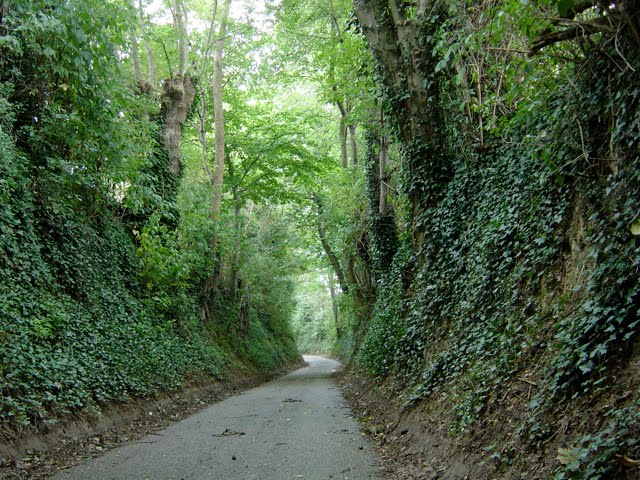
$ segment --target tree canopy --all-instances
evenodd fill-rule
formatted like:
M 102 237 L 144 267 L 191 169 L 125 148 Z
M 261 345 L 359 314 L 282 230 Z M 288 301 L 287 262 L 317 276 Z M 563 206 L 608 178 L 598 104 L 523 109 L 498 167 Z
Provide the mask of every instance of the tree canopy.
M 75 413 L 101 408 L 108 403 L 180 388 L 191 378 L 222 378 L 236 371 L 270 371 L 299 360 L 299 350 L 332 353 L 396 391 L 405 409 L 421 406 L 449 418 L 442 429 L 493 456 L 482 473 L 501 476 L 534 474 L 532 448 L 544 455 L 563 447 L 571 453 L 539 468 L 550 478 L 623 478 L 629 466 L 615 458 L 638 458 L 640 413 L 636 384 L 640 293 L 640 172 L 640 6 L 636 0 L 605 3 L 592 0 L 417 1 L 377 0 L 106 0 L 0 0 L 0 323 L 1 435 L 43 429 Z M 578 421 L 583 411 L 597 407 L 601 422 Z M 476 432 L 491 431 L 498 443 L 489 446 Z M 564 417 L 573 427 L 556 430 Z

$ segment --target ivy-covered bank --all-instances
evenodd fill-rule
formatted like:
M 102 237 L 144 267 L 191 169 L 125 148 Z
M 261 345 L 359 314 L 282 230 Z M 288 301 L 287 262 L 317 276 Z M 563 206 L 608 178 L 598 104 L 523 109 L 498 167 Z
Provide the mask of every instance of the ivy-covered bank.
M 180 389 L 185 384 L 212 381 L 240 371 L 247 373 L 270 372 L 299 358 L 287 321 L 293 306 L 291 287 L 283 273 L 274 270 L 275 260 L 268 260 L 284 220 L 272 214 L 269 229 L 251 222 L 242 227 L 254 240 L 253 250 L 244 255 L 256 268 L 243 280 L 255 298 L 233 297 L 220 286 L 203 315 L 201 287 L 216 263 L 208 253 L 213 225 L 207 208 L 192 208 L 193 197 L 207 205 L 208 191 L 188 180 L 201 170 L 201 156 L 194 174 L 185 155 L 179 176 L 169 169 L 166 139 L 168 99 L 148 92 L 157 87 L 137 84 L 121 60 L 129 48 L 129 34 L 139 28 L 138 17 L 124 2 L 0 1 L 0 423 L 0 436 L 8 438 L 56 423 L 70 413 L 95 412 L 108 403 Z
M 381 171 L 383 136 L 371 126 L 366 169 L 369 223 L 356 237 L 367 239 L 368 251 L 357 258 L 375 278 L 374 285 L 360 284 L 360 290 L 376 296 L 374 307 L 362 309 L 352 325 L 354 363 L 401 394 L 407 412 L 421 407 L 449 419 L 448 433 L 472 444 L 473 431 L 493 431 L 493 445 L 484 444 L 493 476 L 531 471 L 532 452 L 558 478 L 623 478 L 637 467 L 640 456 L 640 397 L 636 380 L 640 321 L 640 124 L 638 2 L 622 2 L 604 7 L 595 2 L 487 2 L 473 6 L 448 2 L 418 2 L 420 6 L 355 0 L 359 30 L 369 41 L 398 152 Z M 598 420 L 585 421 L 584 411 L 597 410 Z M 506 410 L 514 394 L 519 400 L 517 411 Z M 595 28 L 604 19 L 616 27 L 612 30 Z M 382 210 L 381 195 L 388 197 L 389 206 Z M 380 177 L 392 187 L 382 191 Z M 522 394 L 516 385 L 531 386 Z

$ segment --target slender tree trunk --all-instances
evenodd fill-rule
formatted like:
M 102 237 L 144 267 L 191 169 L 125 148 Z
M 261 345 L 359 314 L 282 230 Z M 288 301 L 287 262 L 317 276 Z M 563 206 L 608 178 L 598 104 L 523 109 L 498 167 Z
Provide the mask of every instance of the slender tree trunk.
M 206 136 L 207 128 L 206 122 L 208 114 L 208 106 L 207 99 L 206 82 L 202 82 L 207 66 L 209 59 L 209 54 L 215 29 L 215 20 L 217 13 L 218 1 L 214 0 L 211 19 L 204 54 L 202 58 L 202 66 L 197 81 L 200 89 L 201 103 L 201 110 L 199 114 L 199 128 L 200 140 L 203 157 L 203 166 L 206 174 L 213 187 L 214 183 L 214 177 L 213 172 L 210 168 L 209 163 L 209 152 L 208 141 Z
M 148 40 L 146 36 L 143 37 L 143 41 L 147 55 L 147 66 L 148 70 L 147 77 L 147 81 L 152 88 L 156 88 L 157 78 L 157 74 L 154 53 Z
M 346 128 L 344 117 L 341 116 L 339 126 L 340 155 L 341 159 L 341 165 L 344 169 L 348 167 L 347 144 L 347 126 Z
M 201 90 L 201 108 L 199 114 L 199 136 L 202 152 L 203 169 L 212 186 L 214 182 L 214 176 L 209 164 L 209 150 L 208 141 L 206 135 L 206 118 L 208 113 L 206 93 Z
M 341 164 L 343 168 L 348 168 L 348 158 L 347 149 L 348 133 L 346 120 L 347 118 L 348 112 L 343 102 L 341 101 L 336 101 L 336 104 L 340 112 L 340 144 L 341 160 Z M 337 89 L 334 85 L 334 91 L 337 91 Z
M 223 58 L 228 16 L 229 16 L 230 0 L 226 0 L 223 4 L 218 34 L 215 47 L 214 58 L 213 92 L 215 135 L 215 168 L 213 176 L 213 183 L 212 206 L 211 214 L 213 219 L 216 223 L 211 247 L 214 263 L 217 261 L 217 248 L 219 233 L 217 222 L 218 222 L 221 209 L 224 177 L 225 148 L 224 137 L 224 117 L 223 96 L 222 92 L 223 84 Z
M 370 226 L 370 234 L 371 248 L 366 249 L 371 252 L 371 260 L 366 259 L 365 263 L 371 266 L 371 271 L 375 279 L 378 280 L 387 274 L 398 248 L 397 233 L 393 211 L 388 205 L 389 189 L 387 174 L 386 170 L 389 159 L 389 135 L 386 130 L 382 117 L 379 128 L 368 130 L 367 135 L 366 169 L 367 173 L 367 194 L 369 202 L 368 209 L 371 215 Z
M 348 284 L 354 288 L 358 288 L 359 285 L 357 277 L 355 273 L 355 263 L 353 259 L 348 253 L 343 256 L 343 262 L 345 266 L 345 276 Z
M 333 315 L 336 334 L 337 339 L 342 338 L 342 330 L 339 319 L 339 313 L 337 295 L 334 274 L 332 270 L 328 270 L 328 279 L 330 294 L 332 305 L 332 311 Z
M 348 125 L 351 147 L 351 165 L 355 167 L 358 163 L 357 140 L 356 135 L 356 131 L 357 127 L 353 123 Z
M 179 37 L 178 43 L 179 55 L 179 62 L 178 75 L 184 76 L 187 68 L 188 41 L 187 36 L 184 5 L 182 0 L 174 0 L 174 4 L 173 4 L 175 24 Z
M 134 27 L 130 29 L 131 51 L 131 55 L 135 79 L 136 83 L 140 86 L 144 80 L 141 66 L 139 49 L 138 44 L 138 37 Z
M 215 20 L 217 13 L 218 5 L 218 1 L 214 0 L 212 11 L 211 19 L 206 41 L 204 54 L 202 56 L 202 64 L 200 72 L 197 79 L 198 84 L 204 76 L 209 59 L 209 54 L 212 42 L 215 29 Z M 204 87 L 202 90 L 204 96 Z
M 212 206 L 212 213 L 215 220 L 219 216 L 221 207 L 224 176 L 225 144 L 224 141 L 224 115 L 222 90 L 223 86 L 223 56 L 230 0 L 226 0 L 223 5 L 218 35 L 214 55 L 213 99 L 215 130 L 215 157 L 214 188 Z
M 154 53 L 148 40 L 148 37 L 144 20 L 144 8 L 142 0 L 139 0 L 138 5 L 138 10 L 141 21 L 142 38 L 147 56 L 147 81 L 152 91 L 156 87 L 157 79 L 157 72 Z
M 155 86 L 155 63 L 153 53 L 148 43 L 146 36 L 144 18 L 144 12 L 141 0 L 136 7 L 135 0 L 131 0 L 131 8 L 135 11 L 138 25 L 130 29 L 131 45 L 131 54 L 134 72 L 135 80 L 141 94 L 151 94 Z M 140 55 L 140 42 L 141 40 L 146 50 L 148 61 L 147 76 L 142 70 Z M 139 28 L 142 35 L 140 40 L 136 28 Z
M 379 168 L 380 189 L 379 208 L 379 212 L 382 216 L 386 214 L 388 207 L 388 198 L 389 188 L 387 183 L 386 168 L 388 164 L 389 154 L 389 134 L 382 134 L 381 138 Z
M 320 241 L 327 256 L 337 276 L 341 289 L 345 294 L 349 292 L 349 285 L 346 279 L 341 265 L 326 236 L 326 232 L 323 219 L 322 218 L 322 202 L 317 196 L 314 200 L 318 208 L 317 227 Z

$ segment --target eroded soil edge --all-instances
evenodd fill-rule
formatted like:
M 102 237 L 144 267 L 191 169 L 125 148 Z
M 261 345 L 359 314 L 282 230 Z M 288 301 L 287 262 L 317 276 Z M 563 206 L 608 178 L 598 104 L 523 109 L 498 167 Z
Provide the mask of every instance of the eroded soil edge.
M 301 361 L 271 374 L 235 375 L 228 381 L 214 381 L 189 387 L 177 392 L 164 394 L 155 398 L 137 399 L 126 403 L 109 405 L 97 414 L 85 414 L 74 416 L 47 430 L 23 432 L 19 436 L 2 430 L 0 441 L 0 479 L 47 479 L 60 470 L 69 468 L 90 458 L 100 456 L 106 451 L 125 443 L 135 442 L 193 414 L 214 403 L 259 385 L 304 365 Z

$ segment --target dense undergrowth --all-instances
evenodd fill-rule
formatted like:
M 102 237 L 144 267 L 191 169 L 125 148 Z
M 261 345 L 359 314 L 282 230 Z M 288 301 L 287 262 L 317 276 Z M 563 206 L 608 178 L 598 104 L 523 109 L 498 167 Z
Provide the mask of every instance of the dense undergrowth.
M 214 268 L 208 249 L 212 233 L 208 210 L 190 209 L 188 194 L 197 188 L 183 183 L 190 176 L 188 165 L 179 179 L 167 172 L 167 156 L 161 141 L 162 118 L 155 100 L 139 94 L 116 55 L 126 49 L 127 31 L 134 19 L 125 7 L 97 2 L 17 2 L 0 6 L 0 418 L 5 437 L 51 424 L 71 413 L 94 412 L 106 404 L 178 389 L 187 384 L 223 379 L 230 374 L 270 372 L 299 358 L 287 323 L 292 301 L 286 282 L 272 267 L 278 261 L 265 259 L 244 278 L 255 298 L 233 297 L 221 287 L 216 295 L 216 308 L 204 319 L 199 286 Z M 269 232 L 255 233 L 256 242 L 271 241 Z M 274 300 L 265 294 L 266 285 L 273 287 Z M 257 248 L 245 255 L 266 255 Z M 274 231 L 282 220 L 273 215 Z
M 375 289 L 376 304 L 351 321 L 366 333 L 361 344 L 355 329 L 354 363 L 376 378 L 391 379 L 408 409 L 431 403 L 452 418 L 449 435 L 462 437 L 500 410 L 505 386 L 522 377 L 536 386 L 523 412 L 513 419 L 520 426 L 495 461 L 504 473 L 526 452 L 539 451 L 556 436 L 558 419 L 576 414 L 578 405 L 602 405 L 625 392 L 624 401 L 603 406 L 602 420 L 584 423 L 572 436 L 555 467 L 556 478 L 623 478 L 627 468 L 614 458 L 639 458 L 637 422 L 640 398 L 619 374 L 637 349 L 640 301 L 638 203 L 640 192 L 638 46 L 629 36 L 604 37 L 589 45 L 556 47 L 548 56 L 521 58 L 516 52 L 529 41 L 513 30 L 514 25 L 534 37 L 538 33 L 529 22 L 536 12 L 507 1 L 498 10 L 488 4 L 469 10 L 451 6 L 420 16 L 408 10 L 404 14 L 420 25 L 416 41 L 435 55 L 437 67 L 422 71 L 409 54 L 412 38 L 398 32 L 400 58 L 388 61 L 384 33 L 368 37 L 377 56 L 379 77 L 401 151 L 387 172 L 398 170 L 400 175 L 392 178 L 399 194 L 389 196 L 396 222 L 381 224 L 379 184 L 369 189 L 369 223 L 364 230 L 370 250 L 358 259 L 368 265 L 376 284 L 360 284 L 360 290 Z M 376 137 L 368 146 L 368 176 L 377 174 L 380 157 Z M 401 32 L 403 26 L 388 12 L 377 17 L 377 28 Z M 426 124 L 436 131 L 436 139 L 415 134 L 422 150 L 406 139 Z M 429 95 L 430 109 L 416 111 L 405 99 L 418 102 L 422 94 Z M 424 85 L 437 86 L 426 92 L 407 79 L 420 74 Z M 361 11 L 376 10 L 375 2 L 357 2 Z M 396 252 L 389 267 L 379 263 L 389 251 Z M 432 151 L 444 147 L 446 166 Z M 371 17 L 362 13 L 364 34 Z M 384 242 L 398 236 L 394 249 Z M 573 52 L 573 62 L 561 54 Z
M 232 369 L 270 371 L 298 357 L 288 319 L 303 351 L 334 351 L 398 392 L 406 409 L 427 408 L 450 420 L 447 435 L 469 442 L 475 428 L 486 430 L 505 446 L 483 445 L 497 474 L 526 476 L 537 460 L 556 478 L 622 478 L 640 457 L 637 373 L 640 291 L 640 121 L 639 3 L 556 0 L 482 2 L 287 1 L 273 5 L 276 49 L 247 25 L 229 35 L 245 39 L 227 54 L 235 72 L 227 85 L 226 177 L 221 211 L 212 207 L 209 93 L 197 84 L 197 101 L 186 121 L 180 174 L 167 169 L 168 154 L 162 140 L 168 124 L 151 86 L 134 81 L 118 55 L 133 53 L 130 31 L 153 29 L 165 76 L 174 77 L 166 45 L 185 43 L 168 25 L 138 25 L 128 6 L 113 10 L 95 1 L 57 3 L 11 1 L 11 14 L 0 19 L 0 315 L 1 417 L 10 429 L 54 420 L 65 413 L 97 408 L 104 403 L 181 387 L 187 379 L 220 378 Z M 191 59 L 207 73 L 208 40 L 195 36 Z M 519 400 L 516 414 L 504 405 L 510 392 Z M 311 91 L 340 114 L 309 100 Z M 257 51 L 269 59 L 257 66 Z M 329 262 L 318 261 L 321 247 Z

